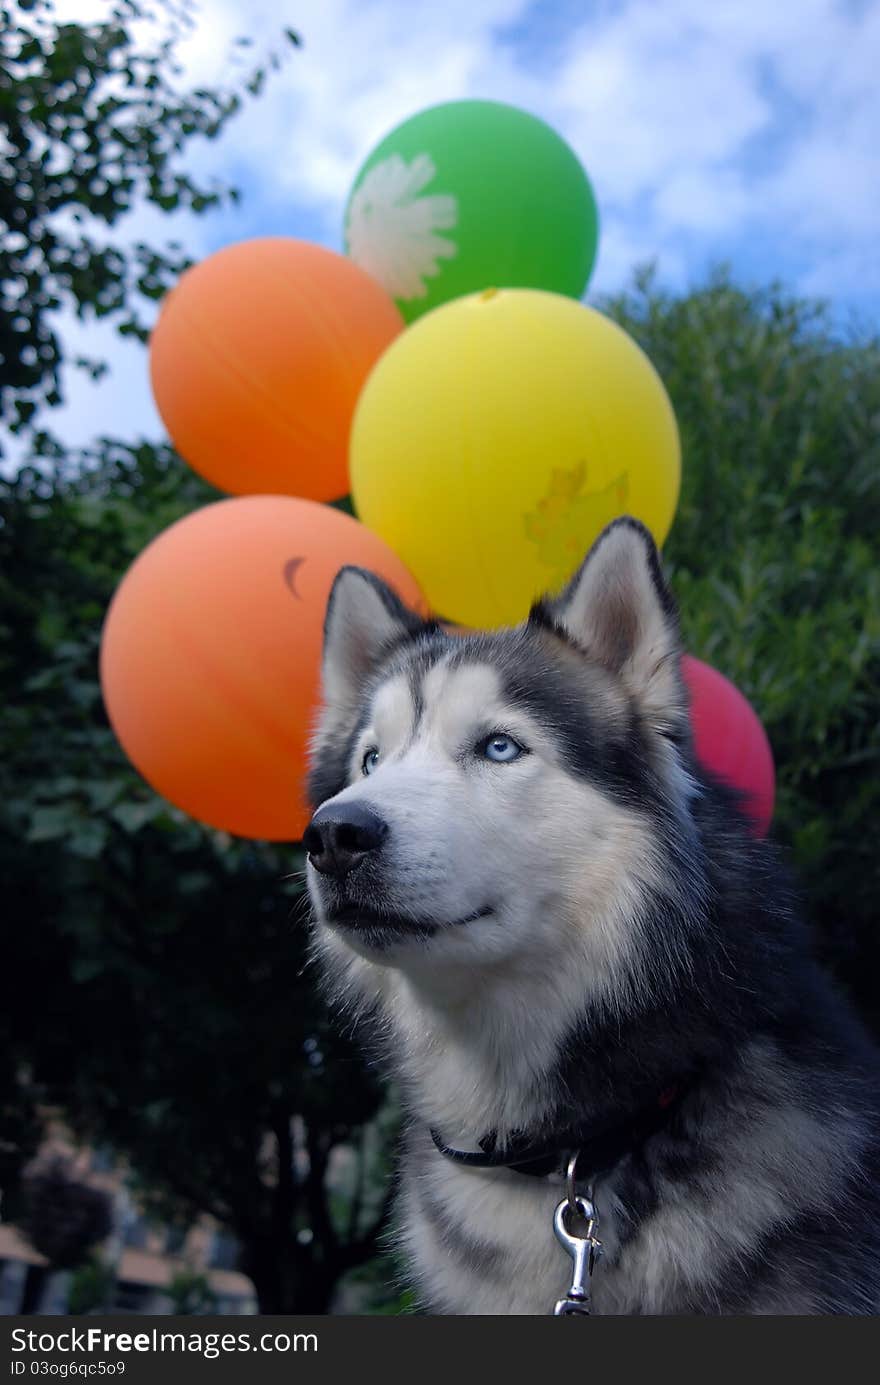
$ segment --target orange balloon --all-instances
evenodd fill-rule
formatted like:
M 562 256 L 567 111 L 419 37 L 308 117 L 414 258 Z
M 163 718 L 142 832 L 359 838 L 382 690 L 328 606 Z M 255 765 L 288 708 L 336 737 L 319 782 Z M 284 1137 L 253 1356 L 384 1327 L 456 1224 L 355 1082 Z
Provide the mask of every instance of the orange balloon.
M 404 325 L 394 302 L 375 280 L 345 257 L 306 241 L 277 237 L 249 240 L 221 250 L 187 271 L 165 300 L 151 339 L 150 372 L 156 404 L 177 450 L 195 470 L 221 489 L 237 494 L 280 492 L 323 501 L 338 498 L 349 491 L 347 451 L 351 419 L 361 387 L 376 360 Z
M 110 722 L 130 760 L 156 791 L 203 823 L 241 836 L 275 840 L 298 840 L 309 818 L 304 792 L 307 745 L 318 695 L 322 628 L 328 594 L 337 571 L 346 563 L 366 567 L 383 576 L 407 603 L 424 610 L 420 590 L 403 564 L 381 539 L 348 515 L 313 502 L 278 496 L 256 496 L 215 502 L 177 521 L 152 541 L 129 569 L 112 599 L 103 630 L 100 663 L 101 685 Z

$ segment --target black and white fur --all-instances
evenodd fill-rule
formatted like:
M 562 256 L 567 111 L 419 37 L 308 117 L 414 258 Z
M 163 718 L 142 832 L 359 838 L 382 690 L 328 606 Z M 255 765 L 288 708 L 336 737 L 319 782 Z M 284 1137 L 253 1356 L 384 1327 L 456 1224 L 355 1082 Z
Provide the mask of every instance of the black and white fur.
M 323 675 L 325 701 L 314 743 L 312 801 L 339 823 L 364 810 L 382 831 L 343 875 L 321 871 L 319 827 L 306 837 L 317 944 L 337 1004 L 361 1020 L 401 1085 L 408 1116 L 398 1199 L 400 1235 L 423 1306 L 441 1313 L 547 1314 L 568 1285 L 571 1267 L 551 1230 L 561 1180 L 451 1164 L 432 1144 L 430 1127 L 449 1145 L 470 1150 L 491 1130 L 500 1144 L 573 1126 L 623 1122 L 672 1081 L 688 1073 L 686 1092 L 662 1128 L 599 1174 L 595 1190 L 604 1254 L 592 1281 L 595 1314 L 876 1313 L 880 1294 L 880 1147 L 875 1052 L 808 952 L 775 848 L 751 837 L 732 796 L 698 769 L 692 750 L 676 613 L 650 535 L 635 521 L 621 519 L 606 529 L 561 597 L 538 604 L 525 624 L 493 633 L 453 634 L 412 614 L 374 575 L 349 567 L 338 576 L 328 608 Z M 513 740 L 525 752 L 509 762 L 487 760 L 487 736 Z

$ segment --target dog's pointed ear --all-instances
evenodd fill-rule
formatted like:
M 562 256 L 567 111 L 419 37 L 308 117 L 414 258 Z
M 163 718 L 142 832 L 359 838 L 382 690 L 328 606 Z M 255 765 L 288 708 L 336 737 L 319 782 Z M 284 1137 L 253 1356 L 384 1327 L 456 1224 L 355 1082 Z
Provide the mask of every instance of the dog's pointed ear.
M 550 617 L 569 639 L 623 681 L 655 729 L 677 740 L 688 733 L 688 704 L 680 666 L 681 647 L 677 610 L 661 569 L 658 552 L 650 532 L 639 522 L 626 516 L 613 522 L 600 534 L 577 573 L 557 599 L 538 606 L 538 612 Z
M 348 566 L 340 570 L 331 589 L 325 617 L 322 665 L 322 690 L 325 703 L 331 707 L 344 708 L 356 700 L 383 653 L 400 640 L 422 629 L 426 622 L 404 604 L 387 584 L 374 574 L 364 569 Z

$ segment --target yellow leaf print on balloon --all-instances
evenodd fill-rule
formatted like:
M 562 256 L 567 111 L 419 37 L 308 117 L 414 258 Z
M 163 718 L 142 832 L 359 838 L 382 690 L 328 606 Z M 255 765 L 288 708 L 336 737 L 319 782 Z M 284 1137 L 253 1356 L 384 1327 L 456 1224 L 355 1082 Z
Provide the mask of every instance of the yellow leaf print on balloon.
M 539 562 L 550 570 L 560 582 L 568 578 L 584 555 L 588 546 L 606 524 L 626 511 L 628 497 L 628 473 L 623 471 L 603 488 L 595 490 L 583 490 L 587 480 L 587 463 L 582 460 L 569 469 L 554 468 L 546 494 L 538 503 L 535 510 L 524 516 L 525 534 L 536 545 Z

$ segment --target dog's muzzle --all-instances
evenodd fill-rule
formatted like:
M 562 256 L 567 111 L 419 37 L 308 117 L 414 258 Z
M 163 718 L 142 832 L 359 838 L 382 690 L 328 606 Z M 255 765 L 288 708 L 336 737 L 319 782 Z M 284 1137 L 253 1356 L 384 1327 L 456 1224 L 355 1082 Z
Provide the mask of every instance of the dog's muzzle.
M 341 802 L 330 801 L 317 810 L 305 832 L 303 842 L 311 866 L 323 877 L 319 890 L 322 921 L 380 949 L 397 942 L 430 938 L 442 931 L 478 922 L 491 916 L 495 911 L 486 905 L 456 918 L 428 916 L 420 918 L 408 907 L 402 914 L 382 880 L 389 863 L 382 857 L 381 848 L 390 835 L 389 825 L 370 807 L 357 801 Z

